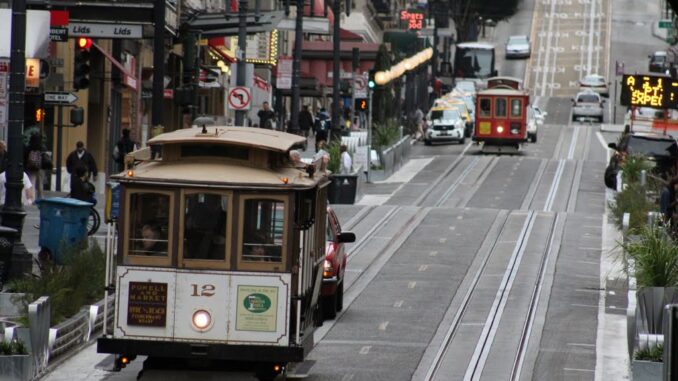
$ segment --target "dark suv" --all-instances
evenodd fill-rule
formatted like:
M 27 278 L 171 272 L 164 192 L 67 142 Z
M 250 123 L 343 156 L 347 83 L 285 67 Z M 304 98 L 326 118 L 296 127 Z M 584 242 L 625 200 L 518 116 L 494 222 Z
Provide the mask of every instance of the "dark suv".
M 653 171 L 656 175 L 665 178 L 671 177 L 675 172 L 678 155 L 678 145 L 676 141 L 672 136 L 649 132 L 630 132 L 622 134 L 619 143 L 609 143 L 608 147 L 616 151 L 612 157 L 606 169 L 604 178 L 606 186 L 612 189 L 617 189 L 617 175 L 626 156 L 636 154 L 642 155 L 647 157 L 655 163 Z

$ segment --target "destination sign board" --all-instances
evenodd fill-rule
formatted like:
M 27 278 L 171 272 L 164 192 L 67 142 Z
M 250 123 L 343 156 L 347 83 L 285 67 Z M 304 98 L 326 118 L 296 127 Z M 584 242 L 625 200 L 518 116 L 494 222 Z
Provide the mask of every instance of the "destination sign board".
M 622 86 L 620 97 L 620 104 L 624 106 L 628 106 L 647 107 L 665 109 L 674 109 L 678 108 L 678 81 L 667 76 L 653 75 L 623 75 Z
M 168 288 L 166 283 L 142 282 L 130 282 L 129 287 L 127 325 L 147 326 L 162 327 L 166 326 L 167 304 L 167 290 Z

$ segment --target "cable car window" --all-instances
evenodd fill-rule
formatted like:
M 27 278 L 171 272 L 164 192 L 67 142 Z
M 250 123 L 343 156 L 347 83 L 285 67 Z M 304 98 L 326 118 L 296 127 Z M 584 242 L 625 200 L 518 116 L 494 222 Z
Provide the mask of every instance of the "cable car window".
M 168 256 L 169 221 L 170 199 L 170 195 L 148 192 L 150 193 L 137 193 L 131 194 L 130 201 L 130 232 L 129 255 L 152 256 Z
M 487 98 L 481 98 L 480 101 L 480 113 L 479 111 L 480 116 L 485 117 L 491 117 L 491 99 Z
M 241 160 L 249 160 L 249 148 L 245 147 L 229 146 L 225 148 L 221 145 L 199 144 L 181 144 L 181 157 L 200 157 L 204 156 L 217 157 L 222 157 Z
M 282 262 L 282 252 L 284 233 L 285 203 L 278 200 L 248 199 L 244 203 L 244 208 L 242 260 L 252 262 Z
M 521 117 L 522 115 L 522 99 L 511 99 L 511 117 Z
M 184 228 L 183 257 L 187 259 L 202 259 L 221 260 L 225 259 L 226 247 L 226 226 L 228 207 L 228 197 L 224 195 L 205 193 L 194 193 L 185 195 L 184 202 Z
M 505 98 L 496 98 L 495 101 L 495 117 L 506 117 L 507 115 L 507 102 Z

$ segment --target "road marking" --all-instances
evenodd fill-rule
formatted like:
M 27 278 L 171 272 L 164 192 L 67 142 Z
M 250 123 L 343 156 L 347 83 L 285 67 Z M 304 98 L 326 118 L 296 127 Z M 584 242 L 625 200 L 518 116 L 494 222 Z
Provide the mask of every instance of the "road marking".
M 598 293 L 602 290 L 586 289 L 575 289 L 576 292 L 589 292 Z
M 607 153 L 607 160 L 605 161 L 609 160 L 610 157 L 613 151 L 613 150 L 608 147 L 608 144 L 599 130 L 597 133 L 596 131 L 596 135 L 598 139 L 598 140 L 606 151 Z
M 429 266 L 427 265 L 421 265 L 418 270 L 419 272 L 423 272 L 427 270 Z
M 459 220 L 462 220 L 463 219 L 463 215 L 461 215 L 457 216 L 458 221 Z
M 486 324 L 482 322 L 477 322 L 475 323 L 462 323 L 459 325 L 464 326 L 483 326 Z
M 379 325 L 378 329 L 381 331 L 385 331 L 388 325 L 389 325 L 389 321 L 385 321 L 380 324 Z
M 393 306 L 395 308 L 401 308 L 404 302 L 403 300 L 398 300 L 400 301 L 395 302 Z
M 363 355 L 364 355 L 368 354 L 371 348 L 371 346 L 364 346 L 360 349 L 359 353 Z
M 440 238 L 439 241 L 441 243 L 445 243 L 447 240 L 447 238 Z
M 431 256 L 437 256 L 438 252 L 439 251 L 432 251 L 428 254 Z
M 578 274 L 574 274 L 573 276 L 581 278 L 594 279 L 599 279 L 599 277 L 598 276 L 582 275 Z
M 563 368 L 563 370 L 568 371 L 586 372 L 595 372 L 595 370 L 586 369 L 570 368 Z
M 416 287 L 416 283 L 418 282 L 415 281 L 410 281 L 408 284 L 408 288 L 411 289 L 415 288 Z
M 547 196 L 546 202 L 543 211 L 551 211 L 559 185 L 562 176 L 563 170 L 564 172 L 565 161 L 559 160 L 558 166 L 552 182 L 550 190 Z
M 453 231 L 457 228 L 455 226 L 451 226 L 450 225 L 449 230 Z
M 575 346 L 592 347 L 596 347 L 596 344 L 578 343 L 567 343 L 567 345 L 571 346 Z
M 594 308 L 598 309 L 599 306 L 598 305 L 594 305 L 578 304 L 571 304 L 571 306 L 577 307 L 581 307 Z
M 616 292 L 611 290 L 612 291 L 608 291 L 608 294 L 611 295 L 616 295 Z
M 574 157 L 575 150 L 580 128 L 579 126 L 574 126 L 574 130 L 571 142 L 569 149 L 567 158 L 569 159 L 567 160 L 572 160 Z

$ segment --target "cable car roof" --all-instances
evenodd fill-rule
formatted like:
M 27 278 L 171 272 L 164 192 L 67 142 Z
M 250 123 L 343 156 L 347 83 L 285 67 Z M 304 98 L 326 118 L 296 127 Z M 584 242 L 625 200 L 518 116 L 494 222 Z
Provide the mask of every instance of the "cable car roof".
M 501 88 L 493 88 L 478 92 L 478 96 L 488 95 L 511 96 L 528 96 L 528 92 L 524 90 L 520 90 Z
M 272 130 L 260 128 L 242 127 L 214 126 L 206 126 L 207 134 L 203 133 L 203 128 L 201 127 L 182 129 L 158 135 L 148 141 L 148 145 L 157 145 L 187 143 L 202 143 L 232 145 L 251 147 L 272 151 L 281 152 L 287 152 L 296 144 L 303 144 L 307 138 L 298 135 Z

